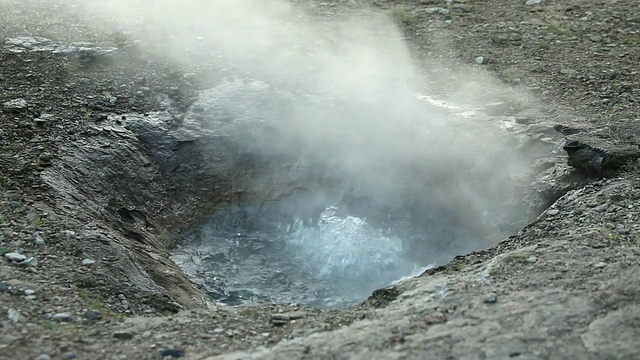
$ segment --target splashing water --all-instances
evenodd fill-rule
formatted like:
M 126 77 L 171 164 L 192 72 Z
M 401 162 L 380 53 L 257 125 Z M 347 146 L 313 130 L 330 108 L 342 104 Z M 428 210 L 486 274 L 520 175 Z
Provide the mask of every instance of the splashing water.
M 340 217 L 336 215 L 337 207 L 329 207 L 320 216 L 317 226 L 313 227 L 300 226 L 303 221 L 297 220 L 292 235 L 286 239 L 292 251 L 301 262 L 320 279 L 336 281 L 342 285 L 351 286 L 362 281 L 374 282 L 378 284 L 391 281 L 397 277 L 398 266 L 402 261 L 402 244 L 399 238 L 384 236 L 381 230 L 377 230 L 369 226 L 365 219 L 352 216 Z
M 320 214 L 315 225 L 298 218 L 276 227 L 259 226 L 257 231 L 251 231 L 238 224 L 238 210 L 218 214 L 196 232 L 188 242 L 173 254 L 173 258 L 191 278 L 200 283 L 214 299 L 230 304 L 236 304 L 250 300 L 293 302 L 311 306 L 342 307 L 353 305 L 367 298 L 373 290 L 384 286 L 399 278 L 417 274 L 419 267 L 409 260 L 400 238 L 385 233 L 369 224 L 365 219 L 348 215 L 338 216 L 336 207 L 330 207 Z

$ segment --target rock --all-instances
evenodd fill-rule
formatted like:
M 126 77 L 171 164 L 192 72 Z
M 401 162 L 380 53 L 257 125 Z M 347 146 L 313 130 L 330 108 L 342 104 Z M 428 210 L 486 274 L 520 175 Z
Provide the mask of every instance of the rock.
M 133 338 L 134 337 L 134 333 L 130 331 L 126 330 L 119 330 L 115 332 L 114 331 L 113 337 L 117 339 L 124 340 L 128 340 Z
M 0 283 L 0 294 L 6 292 L 8 290 L 8 286 L 4 283 Z
M 594 263 L 594 268 L 598 269 L 603 268 L 607 266 L 607 263 L 605 262 L 599 262 L 595 264 Z
M 38 356 L 34 359 L 37 360 L 51 360 L 51 357 L 47 354 L 42 354 Z
M 28 259 L 19 262 L 16 264 L 20 266 L 31 267 L 36 266 L 38 263 L 37 259 L 34 257 L 29 257 Z
M 27 260 L 27 256 L 24 255 L 19 253 L 12 252 L 4 255 L 6 259 L 12 262 L 21 262 Z
M 18 113 L 22 111 L 27 110 L 28 106 L 27 101 L 23 99 L 13 99 L 15 100 L 10 100 L 3 103 L 2 104 L 2 111 L 8 113 Z
M 483 56 L 479 56 L 475 58 L 474 57 L 474 61 L 478 64 L 483 64 L 485 60 Z
M 527 0 L 525 4 L 526 5 L 536 5 L 541 3 L 543 1 L 541 0 Z
M 73 322 L 73 320 L 74 320 L 72 315 L 68 313 L 57 313 L 52 316 L 52 320 L 54 321 L 61 322 Z
M 90 259 L 86 258 L 88 259 L 83 259 L 82 262 L 83 265 L 91 265 L 95 264 L 95 260 Z
M 100 312 L 95 310 L 87 310 L 86 312 L 82 314 L 82 318 L 87 319 L 85 320 L 94 321 L 92 322 L 98 321 L 102 319 L 102 316 Z
M 220 334 L 224 333 L 224 329 L 220 328 L 215 328 L 212 332 L 215 334 Z
M 569 157 L 567 164 L 581 171 L 591 175 L 610 176 L 616 173 L 621 167 L 629 162 L 640 158 L 640 150 L 636 144 L 626 143 L 614 143 L 608 140 L 602 139 L 584 134 L 578 134 L 568 138 L 568 142 L 563 147 Z
M 184 355 L 184 351 L 183 350 L 175 349 L 166 349 L 168 350 L 164 350 L 160 351 L 160 353 L 163 358 L 168 357 L 179 358 L 183 356 Z
M 439 312 L 436 312 L 436 313 L 429 315 L 425 317 L 425 322 L 429 325 L 436 324 L 440 324 L 446 322 L 446 317 L 443 313 Z
M 35 294 L 35 290 L 30 289 L 26 289 L 25 291 L 24 289 L 24 294 L 28 296 L 31 295 Z
M 497 302 L 497 295 L 493 293 L 490 293 L 492 294 L 488 294 L 484 299 L 483 302 L 488 304 L 492 304 Z
M 429 14 L 440 14 L 444 15 L 449 14 L 450 11 L 448 9 L 440 7 L 430 7 L 425 9 L 425 12 Z
M 39 235 L 37 235 L 35 239 L 35 244 L 39 246 L 44 246 L 45 244 L 45 242 L 43 238 Z
M 51 165 L 51 161 L 52 157 L 50 153 L 44 152 L 40 154 L 38 158 L 37 164 L 42 167 L 47 167 Z
M 551 209 L 547 211 L 548 216 L 549 215 L 553 215 L 552 216 L 556 215 L 560 213 L 560 211 L 556 209 Z
M 21 316 L 19 312 L 16 310 L 12 308 L 9 308 L 7 312 L 8 317 L 11 322 L 16 323 L 19 321 Z

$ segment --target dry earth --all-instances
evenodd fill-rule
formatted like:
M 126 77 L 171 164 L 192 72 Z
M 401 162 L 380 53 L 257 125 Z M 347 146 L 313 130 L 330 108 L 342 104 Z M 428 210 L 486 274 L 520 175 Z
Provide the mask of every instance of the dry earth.
M 638 135 L 640 131 L 640 1 L 546 0 L 528 6 L 525 0 L 372 1 L 374 7 L 387 11 L 405 30 L 415 56 L 423 62 L 429 80 L 450 74 L 441 64 L 482 77 L 495 76 L 508 92 L 525 94 L 526 101 L 510 103 L 500 111 L 539 133 L 559 136 L 558 151 L 567 140 L 578 140 L 577 148 L 567 147 L 573 160 L 569 167 L 563 152 L 560 163 L 543 162 L 550 180 L 576 176 L 582 181 L 550 191 L 559 199 L 522 231 L 488 250 L 456 258 L 451 263 L 392 288 L 382 290 L 360 307 L 342 311 L 324 311 L 271 304 L 237 307 L 207 306 L 198 292 L 167 258 L 168 236 L 151 248 L 133 246 L 127 236 L 110 234 L 107 220 L 118 208 L 96 211 L 85 197 L 77 208 L 62 208 L 75 189 L 60 195 L 45 181 L 51 164 L 61 163 L 61 146 L 95 136 L 95 125 L 118 113 L 155 111 L 159 105 L 148 93 L 172 92 L 174 102 L 185 107 L 193 101 L 197 88 L 183 77 L 184 73 L 216 71 L 202 67 L 187 68 L 140 50 L 127 35 L 92 25 L 70 2 L 0 0 L 0 190 L 0 251 L 37 258 L 36 266 L 23 266 L 8 260 L 0 262 L 0 354 L 6 359 L 153 359 L 165 357 L 240 359 L 332 358 L 433 359 L 637 359 L 640 353 L 640 271 Z M 120 48 L 113 56 L 58 55 L 51 52 L 16 52 L 4 39 L 38 35 L 64 43 L 86 40 L 103 48 Z M 301 2 L 322 16 L 360 9 L 360 2 Z M 484 91 L 480 84 L 479 101 L 503 101 L 504 92 Z M 155 219 L 179 221 L 159 210 Z M 531 185 L 547 191 L 553 186 L 543 181 Z M 442 87 L 441 92 L 456 97 L 455 87 Z M 148 264 L 165 266 L 154 275 Z M 110 95 L 126 101 L 109 102 Z M 591 161 L 604 158 L 602 167 Z M 134 210 L 124 215 L 136 220 Z

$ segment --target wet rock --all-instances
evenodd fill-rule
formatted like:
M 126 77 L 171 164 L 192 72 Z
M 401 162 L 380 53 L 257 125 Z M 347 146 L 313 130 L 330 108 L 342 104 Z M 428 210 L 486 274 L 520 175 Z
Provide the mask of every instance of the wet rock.
M 4 255 L 6 259 L 12 262 L 21 262 L 27 260 L 27 256 L 24 255 L 19 253 L 13 252 L 12 252 Z
M 73 322 L 74 320 L 73 316 L 71 314 L 67 313 L 57 313 L 52 316 L 52 320 L 54 321 L 61 322 Z
M 26 100 L 22 99 L 13 99 L 2 103 L 2 111 L 8 113 L 18 113 L 28 109 L 28 104 Z

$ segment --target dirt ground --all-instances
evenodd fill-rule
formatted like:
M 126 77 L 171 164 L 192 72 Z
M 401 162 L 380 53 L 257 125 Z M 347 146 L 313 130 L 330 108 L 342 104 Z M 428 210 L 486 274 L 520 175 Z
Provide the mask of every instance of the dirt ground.
M 639 180 L 640 91 L 640 2 L 632 0 L 543 0 L 537 5 L 524 0 L 297 1 L 319 15 L 329 17 L 367 5 L 390 14 L 404 31 L 416 59 L 423 63 L 427 80 L 450 77 L 459 70 L 496 81 L 502 93 L 476 91 L 479 100 L 501 101 L 506 93 L 523 94 L 527 105 L 512 104 L 507 113 L 561 136 L 579 136 L 580 151 L 615 159 L 605 172 L 587 172 L 579 186 L 557 192 L 557 201 L 521 232 L 485 251 L 459 257 L 449 264 L 403 284 L 379 292 L 366 304 L 349 310 L 331 311 L 270 304 L 237 307 L 205 306 L 203 299 L 176 301 L 176 289 L 164 293 L 142 292 L 134 277 L 108 272 L 112 255 L 92 252 L 93 240 L 81 231 L 85 208 L 60 209 L 59 197 L 40 176 L 57 160 L 62 145 L 94 136 L 93 126 L 109 116 L 157 110 L 159 104 L 145 92 L 169 92 L 177 106 L 189 106 L 198 90 L 183 75 L 216 71 L 197 64 L 190 69 L 140 48 L 128 35 L 85 20 L 92 17 L 66 1 L 0 1 L 0 250 L 3 254 L 18 253 L 37 258 L 38 265 L 20 264 L 7 258 L 0 262 L 0 354 L 6 359 L 157 359 L 164 358 L 285 359 L 289 358 L 464 359 L 637 359 L 640 352 L 640 241 Z M 19 51 L 4 40 L 22 36 L 41 36 L 63 43 L 87 41 L 103 49 L 126 49 L 108 55 Z M 452 77 L 440 91 L 455 98 L 458 79 Z M 189 284 L 185 278 L 175 275 L 173 287 Z M 109 102 L 111 95 L 126 101 Z M 96 268 L 106 275 L 98 278 Z

